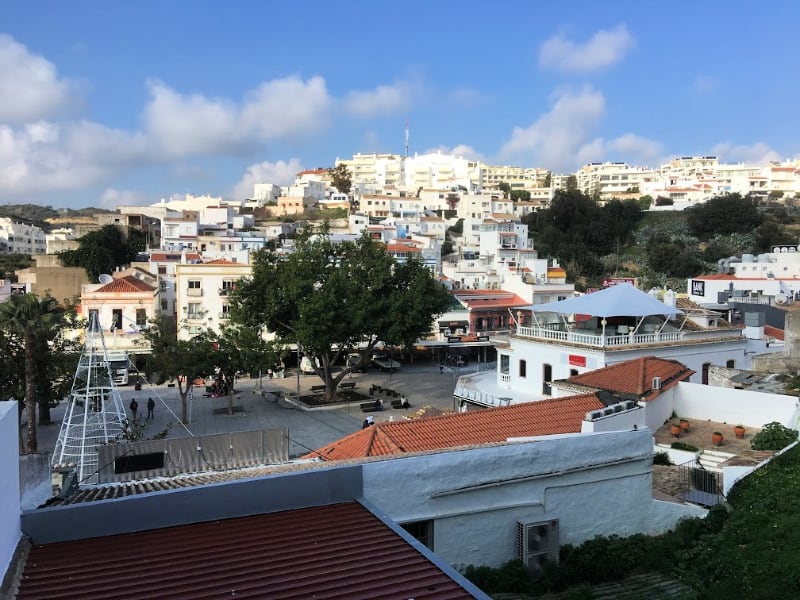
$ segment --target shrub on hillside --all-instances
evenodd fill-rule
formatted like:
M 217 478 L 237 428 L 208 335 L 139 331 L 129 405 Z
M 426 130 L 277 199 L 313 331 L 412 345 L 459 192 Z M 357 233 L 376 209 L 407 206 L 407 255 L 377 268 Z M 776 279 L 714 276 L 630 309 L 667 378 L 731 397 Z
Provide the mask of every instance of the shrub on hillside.
M 780 450 L 792 443 L 798 440 L 798 431 L 788 428 L 778 422 L 771 422 L 763 426 L 761 431 L 754 436 L 751 441 L 751 448 L 755 450 Z

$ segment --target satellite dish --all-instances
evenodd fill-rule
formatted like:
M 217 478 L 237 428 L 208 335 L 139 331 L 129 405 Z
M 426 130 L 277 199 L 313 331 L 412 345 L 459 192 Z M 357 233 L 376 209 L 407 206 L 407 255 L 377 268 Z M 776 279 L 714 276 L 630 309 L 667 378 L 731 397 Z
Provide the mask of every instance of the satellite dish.
M 113 281 L 113 277 L 111 275 L 107 274 L 100 274 L 98 278 L 99 279 L 99 283 L 103 284 L 107 284 L 112 282 Z

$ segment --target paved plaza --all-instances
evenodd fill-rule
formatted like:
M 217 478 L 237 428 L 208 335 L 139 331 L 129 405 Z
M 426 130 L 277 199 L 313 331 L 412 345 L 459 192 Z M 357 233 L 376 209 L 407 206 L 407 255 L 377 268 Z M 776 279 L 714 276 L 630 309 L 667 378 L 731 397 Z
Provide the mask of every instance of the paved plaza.
M 143 385 L 141 391 L 135 391 L 133 385 L 121 386 L 119 390 L 125 410 L 134 396 L 138 400 L 140 418 L 145 415 L 148 396 L 156 401 L 153 420 L 148 422 L 144 431 L 145 437 L 150 437 L 170 426 L 168 437 L 172 438 L 249 430 L 287 428 L 290 440 L 289 455 L 295 457 L 339 439 L 361 428 L 365 415 L 360 409 L 358 402 L 308 409 L 286 402 L 284 398 L 295 395 L 297 390 L 296 371 L 290 370 L 284 379 L 244 378 L 237 380 L 232 404 L 239 409 L 232 415 L 227 415 L 228 397 L 208 398 L 203 387 L 193 387 L 194 397 L 189 400 L 189 422 L 184 429 L 179 420 L 181 405 L 177 387 Z M 344 380 L 356 383 L 355 390 L 368 396 L 371 385 L 379 385 L 407 396 L 412 406 L 408 410 L 390 408 L 390 399 L 381 395 L 387 408 L 383 411 L 372 413 L 376 421 L 397 420 L 414 413 L 425 405 L 445 411 L 454 409 L 453 393 L 458 376 L 475 370 L 474 366 L 457 369 L 446 367 L 441 374 L 438 364 L 427 362 L 414 365 L 403 364 L 399 371 L 388 373 L 371 369 L 364 373 L 353 373 Z M 66 405 L 62 403 L 50 411 L 54 424 L 38 428 L 40 453 L 49 453 L 53 450 Z M 310 394 L 311 387 L 323 383 L 318 376 L 300 374 L 301 395 Z

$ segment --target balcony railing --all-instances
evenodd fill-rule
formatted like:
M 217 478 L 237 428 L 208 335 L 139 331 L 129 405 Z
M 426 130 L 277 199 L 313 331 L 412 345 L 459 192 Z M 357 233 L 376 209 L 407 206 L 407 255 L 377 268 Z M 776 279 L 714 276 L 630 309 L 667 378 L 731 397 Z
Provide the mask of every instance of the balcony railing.
M 188 288 L 187 291 L 187 296 L 189 296 L 198 297 L 203 295 L 202 290 L 202 288 Z
M 516 335 L 556 342 L 572 343 L 592 347 L 619 347 L 635 345 L 668 344 L 673 344 L 681 342 L 693 342 L 734 337 L 741 337 L 741 330 L 682 331 L 654 332 L 620 335 L 608 331 L 605 336 L 600 333 L 582 333 L 576 330 L 570 331 L 540 327 L 519 327 Z

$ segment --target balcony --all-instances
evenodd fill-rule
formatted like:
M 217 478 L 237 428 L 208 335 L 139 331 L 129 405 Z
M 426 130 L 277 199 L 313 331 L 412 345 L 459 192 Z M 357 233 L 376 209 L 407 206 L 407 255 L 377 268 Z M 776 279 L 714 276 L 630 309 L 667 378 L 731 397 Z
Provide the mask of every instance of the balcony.
M 221 320 L 227 320 L 231 318 L 229 312 L 222 312 L 218 314 L 218 319 Z
M 559 327 L 520 327 L 516 330 L 518 336 L 536 339 L 554 343 L 566 343 L 595 348 L 619 348 L 633 346 L 660 345 L 673 345 L 687 343 L 701 343 L 705 341 L 718 341 L 724 339 L 742 339 L 742 332 L 738 329 L 725 329 L 694 331 L 690 330 L 680 331 L 675 330 L 646 332 L 634 334 L 618 334 L 614 329 L 607 329 L 604 336 L 601 330 L 564 330 Z
M 199 297 L 203 295 L 203 291 L 202 288 L 188 288 L 187 291 L 187 296 L 194 297 Z

